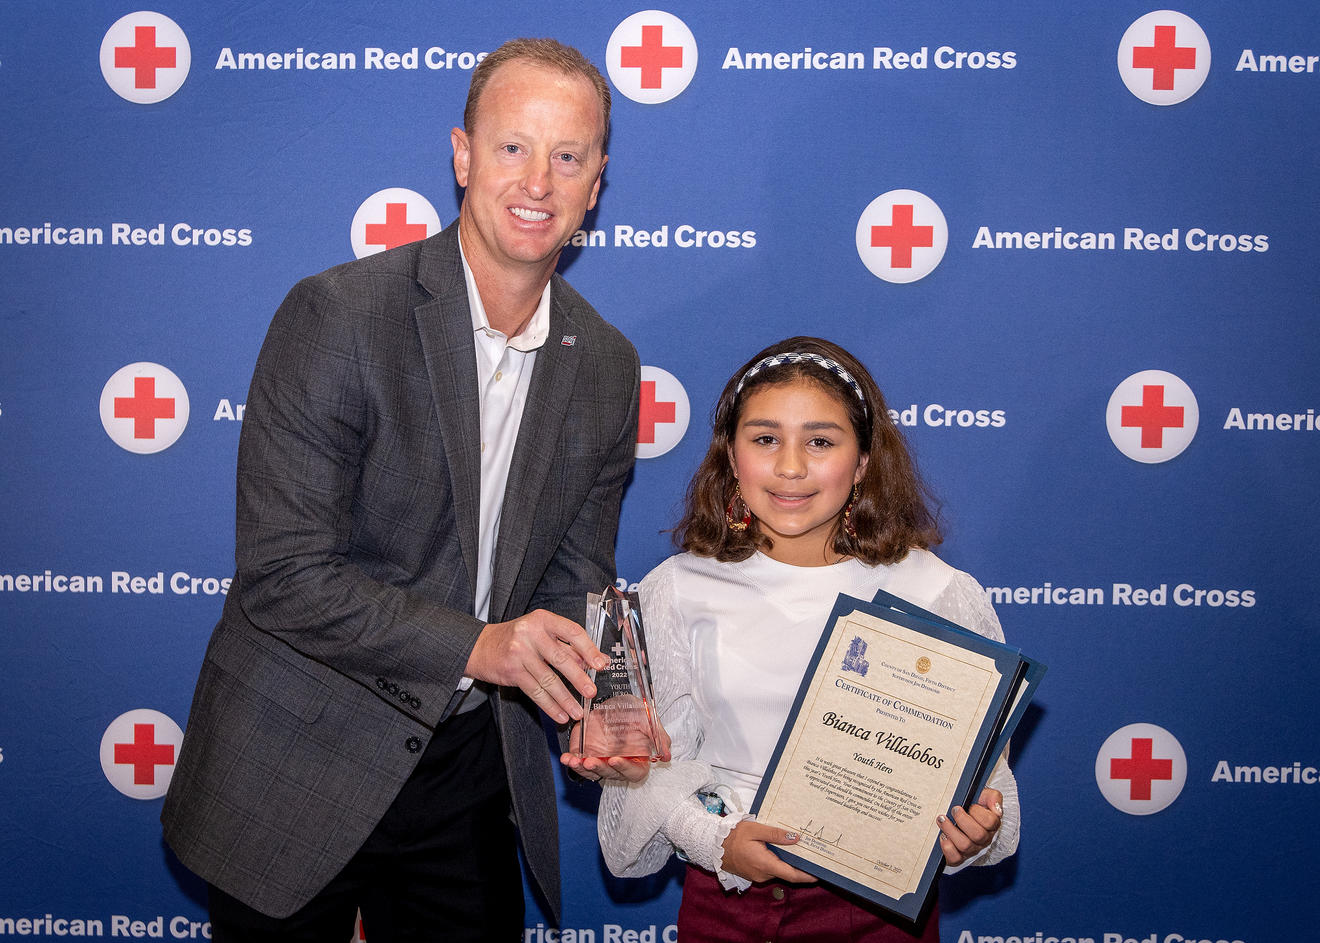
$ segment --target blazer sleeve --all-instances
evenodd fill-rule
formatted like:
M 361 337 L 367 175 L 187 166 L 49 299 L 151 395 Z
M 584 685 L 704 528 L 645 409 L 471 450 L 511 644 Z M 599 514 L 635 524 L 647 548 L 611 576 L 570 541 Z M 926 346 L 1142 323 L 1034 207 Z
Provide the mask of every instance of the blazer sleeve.
M 408 307 L 400 298 L 365 300 L 323 274 L 297 284 L 274 317 L 254 371 L 240 443 L 238 462 L 235 601 L 251 625 L 286 642 L 300 653 L 372 689 L 423 723 L 434 726 L 457 685 L 482 623 L 467 612 L 444 605 L 447 596 L 456 603 L 462 593 L 441 591 L 408 569 L 408 556 L 435 558 L 464 572 L 453 535 L 411 533 L 408 529 L 428 520 L 423 504 L 436 496 L 426 478 L 444 476 L 444 467 L 420 467 L 414 444 L 399 433 L 408 423 L 382 415 L 381 403 L 415 400 L 406 385 L 406 341 L 398 324 L 386 323 L 380 312 Z M 370 462 L 381 463 L 386 456 L 397 466 L 389 505 L 382 508 L 358 487 Z M 427 436 L 429 430 L 412 428 L 409 440 Z

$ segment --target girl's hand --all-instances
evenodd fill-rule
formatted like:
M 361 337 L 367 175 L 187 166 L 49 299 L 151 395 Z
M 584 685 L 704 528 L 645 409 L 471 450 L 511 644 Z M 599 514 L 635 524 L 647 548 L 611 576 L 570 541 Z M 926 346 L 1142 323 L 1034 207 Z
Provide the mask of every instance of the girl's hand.
M 941 832 L 938 841 L 946 861 L 951 866 L 959 865 L 978 854 L 990 844 L 999 828 L 1002 818 L 1002 795 L 999 791 L 987 788 L 983 791 L 976 804 L 965 810 L 961 807 L 954 807 L 949 816 L 941 815 L 937 817 Z
M 756 883 L 777 879 L 795 883 L 813 883 L 817 878 L 786 863 L 769 849 L 768 844 L 793 845 L 798 841 L 798 834 L 745 819 L 737 824 L 725 839 L 722 869 Z

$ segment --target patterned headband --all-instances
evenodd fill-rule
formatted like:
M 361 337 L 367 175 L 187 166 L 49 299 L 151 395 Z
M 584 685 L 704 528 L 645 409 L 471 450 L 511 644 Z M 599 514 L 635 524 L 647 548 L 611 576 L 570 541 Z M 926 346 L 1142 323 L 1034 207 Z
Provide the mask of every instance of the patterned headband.
M 795 364 L 806 362 L 819 366 L 836 375 L 851 388 L 861 402 L 864 414 L 869 418 L 869 412 L 862 389 L 856 380 L 845 368 L 835 361 L 821 355 L 809 352 L 788 352 L 768 356 L 756 362 L 744 373 L 734 390 L 735 397 L 739 394 L 747 382 L 766 369 L 788 363 Z

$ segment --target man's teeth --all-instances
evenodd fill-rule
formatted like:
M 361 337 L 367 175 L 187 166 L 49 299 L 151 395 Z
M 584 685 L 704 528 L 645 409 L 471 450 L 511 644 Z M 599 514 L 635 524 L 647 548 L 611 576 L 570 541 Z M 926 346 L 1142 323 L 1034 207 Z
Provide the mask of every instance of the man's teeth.
M 535 211 L 518 207 L 515 207 L 510 210 L 517 217 L 525 221 L 543 221 L 550 218 L 550 213 Z

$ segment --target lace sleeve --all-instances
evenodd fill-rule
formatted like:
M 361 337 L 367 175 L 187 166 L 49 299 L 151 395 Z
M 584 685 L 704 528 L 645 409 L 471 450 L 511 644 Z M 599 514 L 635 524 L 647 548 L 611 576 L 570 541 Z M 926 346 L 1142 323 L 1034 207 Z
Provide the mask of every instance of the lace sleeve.
M 723 839 L 741 816 L 718 817 L 706 811 L 695 797 L 697 792 L 714 785 L 711 767 L 695 759 L 703 737 L 701 721 L 692 696 L 691 646 L 678 612 L 672 563 L 664 563 L 649 574 L 640 587 L 656 705 L 662 723 L 671 738 L 672 762 L 654 765 L 643 784 L 604 781 L 598 816 L 598 835 L 604 859 L 611 872 L 620 877 L 639 877 L 660 870 L 675 850 L 681 850 L 695 863 L 718 872 L 721 861 Z
M 988 638 L 1003 643 L 1004 635 L 999 620 L 983 589 L 975 579 L 966 573 L 958 572 L 931 605 L 932 611 Z M 979 854 L 960 866 L 947 868 L 946 874 L 951 874 L 969 865 L 991 865 L 1003 860 L 1015 853 L 1019 842 L 1021 815 L 1017 783 L 1008 764 L 1007 748 L 991 772 L 987 785 L 1003 794 L 1003 814 L 1000 828 L 991 843 Z

